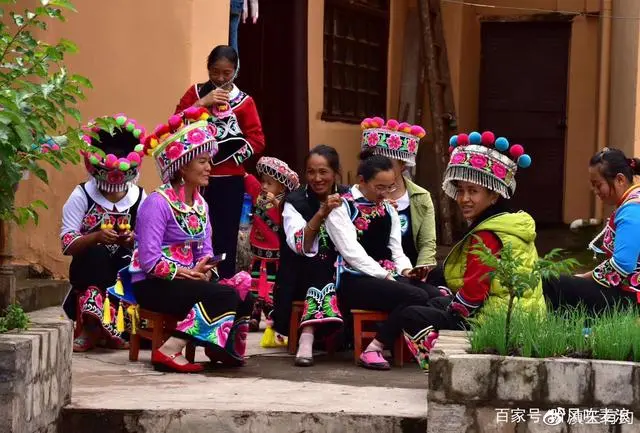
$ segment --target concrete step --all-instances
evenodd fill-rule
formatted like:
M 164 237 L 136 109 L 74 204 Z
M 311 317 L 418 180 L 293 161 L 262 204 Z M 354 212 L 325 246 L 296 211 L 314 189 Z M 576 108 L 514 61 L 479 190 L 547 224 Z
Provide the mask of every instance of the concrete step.
M 16 285 L 16 300 L 22 307 L 26 311 L 33 311 L 55 306 L 60 306 L 69 289 L 69 282 L 65 280 L 41 279 L 18 279 Z

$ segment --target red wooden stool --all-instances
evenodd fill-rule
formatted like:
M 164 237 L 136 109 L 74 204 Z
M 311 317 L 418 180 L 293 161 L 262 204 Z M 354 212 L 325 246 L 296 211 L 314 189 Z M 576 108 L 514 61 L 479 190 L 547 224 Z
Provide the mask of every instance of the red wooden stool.
M 157 350 L 171 335 L 176 328 L 178 321 L 177 319 L 168 315 L 149 311 L 139 308 L 139 314 L 140 322 L 145 319 L 149 327 L 143 328 L 138 328 L 136 334 L 130 334 L 129 361 L 137 361 L 140 348 L 140 339 L 144 338 L 151 341 L 153 351 Z M 185 356 L 189 362 L 194 362 L 195 356 L 195 347 L 192 342 L 188 342 L 185 351 Z
M 364 343 L 369 342 L 374 339 L 377 333 L 365 329 L 378 322 L 382 322 L 388 320 L 388 313 L 375 311 L 353 309 L 351 312 L 353 316 L 354 334 L 354 361 L 357 365 L 360 356 L 363 350 Z M 405 343 L 404 338 L 401 334 L 394 343 L 393 351 L 393 362 L 395 366 L 402 367 L 405 360 L 405 354 L 404 347 Z M 405 352 L 410 356 L 410 351 Z
M 298 345 L 300 321 L 302 317 L 302 313 L 304 309 L 304 301 L 294 301 L 292 304 L 292 312 L 290 318 L 288 342 L 288 350 L 291 355 L 295 355 L 297 351 Z M 326 350 L 329 355 L 333 355 L 335 352 L 335 334 L 327 335 L 325 342 Z

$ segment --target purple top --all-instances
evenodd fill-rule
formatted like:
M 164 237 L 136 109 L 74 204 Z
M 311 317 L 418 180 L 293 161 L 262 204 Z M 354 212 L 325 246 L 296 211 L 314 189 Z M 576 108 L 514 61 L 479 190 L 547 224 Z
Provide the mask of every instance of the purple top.
M 169 184 L 164 184 L 148 197 L 140 207 L 136 222 L 136 243 L 130 267 L 133 282 L 141 281 L 149 276 L 172 280 L 175 276 L 179 267 L 193 268 L 202 257 L 213 254 L 211 238 L 212 229 L 208 217 L 208 206 L 200 194 L 196 193 L 193 206 L 189 206 L 185 203 L 179 200 L 178 196 Z

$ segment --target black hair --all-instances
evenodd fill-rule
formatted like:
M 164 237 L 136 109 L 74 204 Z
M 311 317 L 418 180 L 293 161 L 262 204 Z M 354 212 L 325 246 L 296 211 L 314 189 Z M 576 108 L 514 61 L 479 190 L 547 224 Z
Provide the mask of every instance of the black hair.
M 133 134 L 123 129 L 121 130 L 115 128 L 113 137 L 108 131 L 103 130 L 97 131 L 98 139 L 92 139 L 92 146 L 93 146 L 101 150 L 107 155 L 112 154 L 119 158 L 126 157 L 140 141 L 133 136 Z
M 319 144 L 312 148 L 309 152 L 305 158 L 304 162 L 305 166 L 306 166 L 310 157 L 314 155 L 318 155 L 325 158 L 329 166 L 336 174 L 341 175 L 341 169 L 339 155 L 335 148 L 328 145 L 323 144 Z
M 609 183 L 613 182 L 618 174 L 623 174 L 631 184 L 635 175 L 640 175 L 640 158 L 627 158 L 622 150 L 613 148 L 606 148 L 595 154 L 591 159 L 589 165 L 592 167 L 599 165 L 599 171 L 602 176 Z
M 210 53 L 207 58 L 207 69 L 211 68 L 217 61 L 221 59 L 225 59 L 232 63 L 237 70 L 238 64 L 238 54 L 234 48 L 230 46 L 224 45 L 219 45 L 214 48 Z
M 385 156 L 377 154 L 371 149 L 366 149 L 359 154 L 360 163 L 358 167 L 357 174 L 363 177 L 364 182 L 367 182 L 377 175 L 379 172 L 392 170 L 393 166 L 391 160 Z

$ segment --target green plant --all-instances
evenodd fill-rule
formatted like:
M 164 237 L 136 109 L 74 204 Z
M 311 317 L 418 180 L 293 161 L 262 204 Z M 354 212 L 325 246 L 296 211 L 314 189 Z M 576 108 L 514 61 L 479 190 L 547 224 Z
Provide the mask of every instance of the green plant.
M 511 323 L 514 303 L 517 298 L 521 298 L 526 291 L 535 289 L 543 278 L 557 278 L 561 275 L 569 273 L 580 264 L 572 258 L 556 261 L 561 255 L 562 251 L 558 249 L 554 249 L 542 258 L 537 259 L 532 268 L 525 266 L 525 258 L 516 254 L 511 243 L 505 243 L 498 255 L 494 255 L 480 238 L 475 236 L 479 242 L 470 252 L 478 256 L 483 263 L 493 269 L 488 275 L 492 279 L 497 279 L 503 288 L 507 289 L 509 296 L 504 325 L 504 338 L 506 350 L 510 349 L 510 341 Z
M 22 308 L 18 305 L 13 304 L 8 306 L 5 310 L 2 317 L 0 315 L 0 333 L 6 332 L 15 329 L 22 330 L 26 329 L 29 322 L 29 318 Z
M 46 208 L 46 204 L 39 200 L 22 207 L 16 207 L 14 198 L 17 187 L 25 172 L 32 173 L 44 182 L 48 182 L 47 173 L 39 163 L 46 163 L 58 169 L 68 162 L 77 163 L 79 159 L 78 151 L 83 145 L 77 127 L 69 126 L 68 121 L 72 119 L 79 123 L 81 116 L 76 106 L 79 100 L 85 97 L 83 89 L 92 87 L 90 81 L 83 76 L 70 74 L 64 64 L 65 55 L 77 52 L 77 46 L 65 38 L 54 44 L 37 39 L 36 34 L 47 31 L 47 20 L 65 21 L 63 10 L 76 10 L 69 0 L 40 0 L 40 6 L 16 12 L 18 0 L 0 0 L 0 4 L 9 4 L 10 12 L 4 6 L 0 8 L 0 106 L 0 219 L 14 221 L 23 226 L 29 219 L 38 220 L 37 207 Z M 10 16 L 10 20 L 5 20 L 5 13 Z

